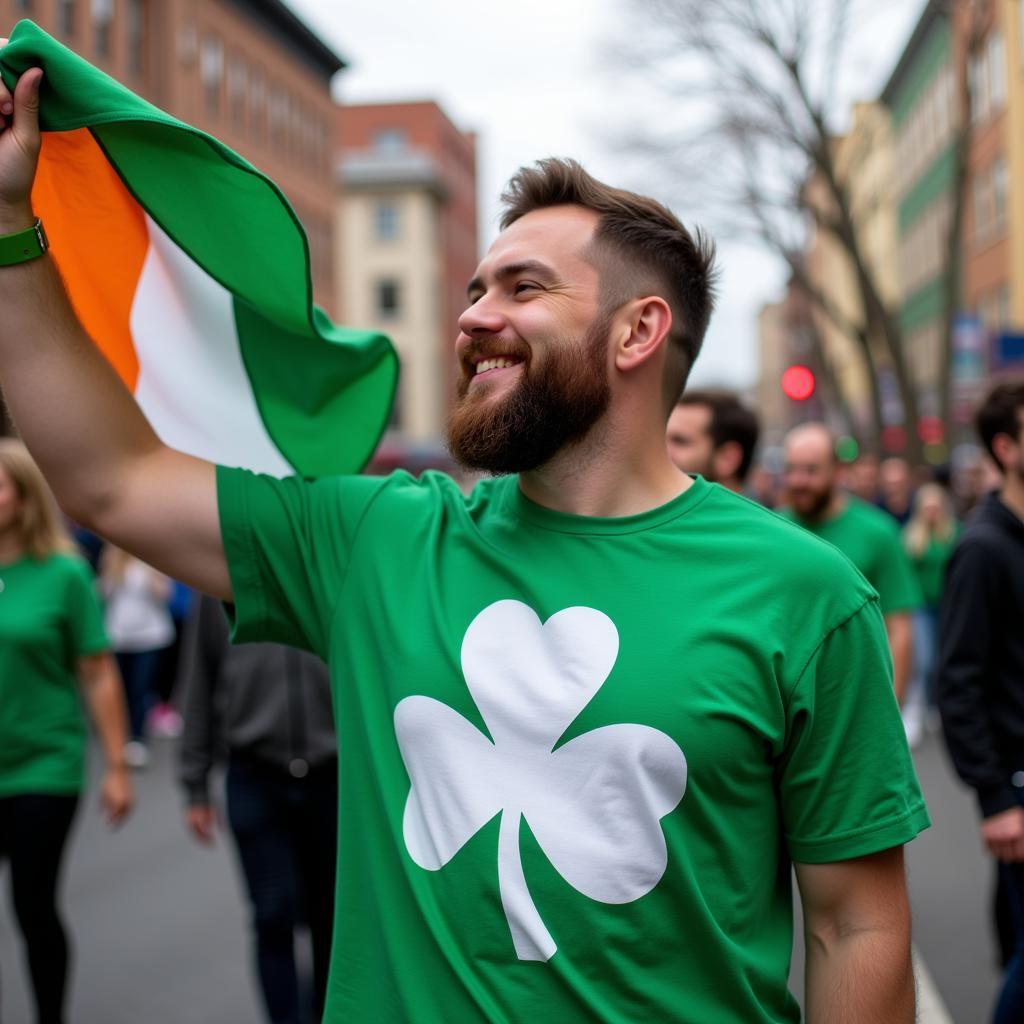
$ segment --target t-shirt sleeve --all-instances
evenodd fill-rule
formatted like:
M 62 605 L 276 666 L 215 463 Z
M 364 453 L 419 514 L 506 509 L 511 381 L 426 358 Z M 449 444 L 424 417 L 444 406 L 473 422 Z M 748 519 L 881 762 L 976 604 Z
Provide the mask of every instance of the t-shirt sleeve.
M 68 563 L 71 567 L 68 579 L 67 591 L 68 622 L 72 651 L 76 657 L 88 656 L 109 650 L 110 643 L 104 627 L 103 613 L 92 572 L 86 563 L 76 558 Z
M 921 607 L 923 603 L 920 584 L 909 557 L 903 545 L 900 533 L 895 527 L 880 535 L 885 539 L 880 544 L 874 569 L 872 582 L 879 594 L 879 604 L 882 615 L 913 611 Z
M 350 562 L 351 554 L 363 515 L 382 486 L 382 478 L 340 477 L 311 481 L 293 477 L 280 480 L 242 470 L 217 467 L 219 517 L 234 599 L 229 611 L 234 642 L 271 641 L 297 646 L 326 658 L 328 630 Z
M 779 783 L 784 827 L 791 857 L 800 863 L 827 863 L 869 854 L 907 842 L 930 824 L 914 770 L 893 689 L 891 661 L 878 604 L 872 597 L 824 638 L 806 664 L 787 701 L 787 741 L 779 763 Z

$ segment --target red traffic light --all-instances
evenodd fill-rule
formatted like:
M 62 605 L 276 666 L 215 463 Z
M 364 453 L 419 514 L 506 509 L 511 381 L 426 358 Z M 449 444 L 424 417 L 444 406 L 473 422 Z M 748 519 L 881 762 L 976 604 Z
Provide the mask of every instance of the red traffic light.
M 815 377 L 813 373 L 808 367 L 801 365 L 792 365 L 782 374 L 781 383 L 783 393 L 793 401 L 805 401 L 813 395 L 815 388 Z
M 940 444 L 944 440 L 945 428 L 943 420 L 937 416 L 923 416 L 918 421 L 918 435 L 921 441 L 926 444 Z

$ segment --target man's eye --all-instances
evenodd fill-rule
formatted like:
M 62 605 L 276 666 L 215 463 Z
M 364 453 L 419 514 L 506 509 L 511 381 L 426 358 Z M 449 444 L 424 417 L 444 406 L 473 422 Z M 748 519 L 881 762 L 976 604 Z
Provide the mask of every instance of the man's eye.
M 514 294 L 520 294 L 522 291 L 536 289 L 538 286 L 532 282 L 524 281 L 516 283 L 514 290 Z

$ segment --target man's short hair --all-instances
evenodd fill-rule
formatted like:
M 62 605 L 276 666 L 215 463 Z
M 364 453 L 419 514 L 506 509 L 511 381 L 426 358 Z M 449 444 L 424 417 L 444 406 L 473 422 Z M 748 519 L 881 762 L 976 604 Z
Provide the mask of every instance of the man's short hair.
M 677 380 L 671 383 L 677 396 L 700 351 L 714 305 L 716 276 L 714 244 L 700 228 L 691 233 L 667 207 L 651 198 L 606 185 L 590 175 L 575 160 L 547 158 L 514 174 L 501 198 L 505 211 L 500 221 L 502 230 L 534 210 L 563 205 L 578 205 L 599 215 L 590 256 L 600 272 L 606 310 L 643 295 L 658 295 L 666 300 L 674 316 L 671 337 L 680 356 Z
M 730 441 L 740 445 L 742 456 L 737 472 L 740 483 L 744 481 L 750 469 L 759 436 L 759 425 L 756 415 L 734 393 L 724 389 L 688 389 L 679 399 L 677 404 L 683 406 L 703 406 L 710 409 L 711 417 L 708 429 L 715 449 Z
M 1016 440 L 1019 436 L 1021 425 L 1021 417 L 1024 412 L 1024 377 L 1001 382 L 994 386 L 976 412 L 976 425 L 978 433 L 985 447 L 997 465 L 1002 469 L 994 450 L 993 443 L 995 436 L 1000 433 L 1005 434 Z

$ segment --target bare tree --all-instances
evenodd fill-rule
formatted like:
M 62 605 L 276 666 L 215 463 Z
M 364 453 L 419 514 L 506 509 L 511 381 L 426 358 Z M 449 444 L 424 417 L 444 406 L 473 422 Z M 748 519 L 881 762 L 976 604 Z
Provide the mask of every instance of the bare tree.
M 663 95 L 680 100 L 688 125 L 626 133 L 628 150 L 667 175 L 660 185 L 678 203 L 698 203 L 719 234 L 757 239 L 778 255 L 821 316 L 851 340 L 869 384 L 872 442 L 883 424 L 880 371 L 884 365 L 892 373 L 904 413 L 907 457 L 921 462 L 922 450 L 918 434 L 919 400 L 897 311 L 886 298 L 866 249 L 863 228 L 872 206 L 852 203 L 850 184 L 871 147 L 837 162 L 837 124 L 844 113 L 838 84 L 852 22 L 877 0 L 629 0 L 632 46 L 616 48 L 623 62 L 650 75 Z M 958 293 L 957 271 L 970 132 L 970 81 L 962 60 L 955 130 L 955 183 L 944 267 L 947 323 L 938 371 L 941 415 L 950 426 L 950 376 L 952 324 Z M 810 235 L 816 230 L 834 240 L 846 257 L 856 288 L 860 313 L 851 316 L 808 270 L 805 256 Z M 985 0 L 932 0 L 932 5 L 946 15 L 968 18 L 968 55 L 980 45 Z

